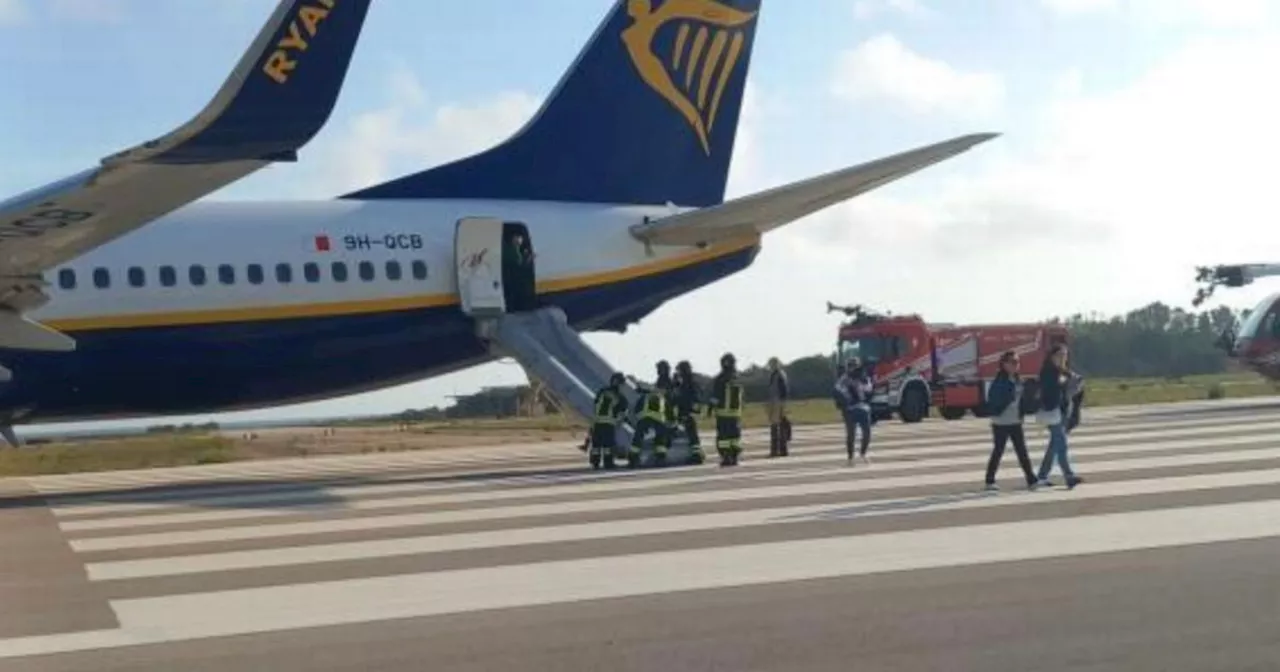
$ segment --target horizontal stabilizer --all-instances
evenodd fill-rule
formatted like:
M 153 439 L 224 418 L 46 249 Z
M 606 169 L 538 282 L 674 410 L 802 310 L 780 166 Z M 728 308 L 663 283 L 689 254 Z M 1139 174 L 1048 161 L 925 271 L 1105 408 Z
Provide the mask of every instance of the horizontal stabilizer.
M 76 350 L 76 341 L 68 336 L 10 310 L 0 309 L 0 348 L 23 350 L 64 352 Z
M 211 102 L 194 119 L 167 135 L 103 159 L 100 165 L 0 202 L 0 276 L 27 276 L 44 272 L 207 195 L 274 162 L 296 160 L 296 151 L 309 141 L 327 121 L 338 96 L 371 0 L 283 0 Z
M 632 227 L 631 233 L 641 240 L 658 245 L 698 245 L 759 235 L 952 157 L 998 136 L 995 132 L 964 136 L 902 153 L 738 199 L 717 206 L 689 211 Z

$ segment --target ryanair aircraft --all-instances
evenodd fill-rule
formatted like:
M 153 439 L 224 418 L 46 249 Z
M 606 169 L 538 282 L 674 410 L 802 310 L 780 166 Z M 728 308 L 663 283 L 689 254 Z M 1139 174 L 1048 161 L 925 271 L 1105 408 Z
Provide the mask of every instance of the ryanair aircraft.
M 584 330 L 622 331 L 669 300 L 749 267 L 764 233 L 986 142 L 994 133 L 961 137 L 728 202 L 723 197 L 762 0 L 619 0 L 533 119 L 504 143 L 471 157 L 321 202 L 192 202 L 273 162 L 288 162 L 323 127 L 339 94 L 371 0 L 283 0 L 211 103 L 191 121 L 163 137 L 107 157 L 91 169 L 0 203 L 0 379 L 0 428 L 14 445 L 13 424 L 227 411 L 324 399 L 418 380 L 510 355 L 580 412 L 589 413 L 591 392 L 611 371 L 576 335 Z

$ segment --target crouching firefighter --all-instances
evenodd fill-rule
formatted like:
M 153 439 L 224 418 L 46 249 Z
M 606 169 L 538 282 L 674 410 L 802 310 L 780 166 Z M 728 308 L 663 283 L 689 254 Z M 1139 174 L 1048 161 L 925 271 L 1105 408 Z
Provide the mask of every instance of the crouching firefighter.
M 690 454 L 688 460 L 690 464 L 702 464 L 706 459 L 701 447 L 697 424 L 697 416 L 701 410 L 701 392 L 695 379 L 689 361 L 680 361 L 676 366 L 675 385 L 671 401 L 675 411 L 677 424 L 682 428 L 686 436 Z
M 622 373 L 614 373 L 610 378 L 608 385 L 597 392 L 594 403 L 594 417 L 589 440 L 590 444 L 589 461 L 593 469 L 599 469 L 602 461 L 605 469 L 615 469 L 615 454 L 617 447 L 617 432 L 619 423 L 625 418 L 627 411 L 627 402 L 620 389 L 626 380 Z
M 628 466 L 633 469 L 640 465 L 641 454 L 645 439 L 652 431 L 655 464 L 659 466 L 665 464 L 670 440 L 667 421 L 667 400 L 663 388 L 656 386 L 638 385 L 639 397 L 633 410 L 638 419 L 628 457 Z
M 735 357 L 729 352 L 721 357 L 721 372 L 714 378 L 710 400 L 709 413 L 714 411 L 716 419 L 716 446 L 721 458 L 720 467 L 737 466 L 741 450 L 741 419 L 744 403 L 744 393 L 742 385 L 738 382 Z

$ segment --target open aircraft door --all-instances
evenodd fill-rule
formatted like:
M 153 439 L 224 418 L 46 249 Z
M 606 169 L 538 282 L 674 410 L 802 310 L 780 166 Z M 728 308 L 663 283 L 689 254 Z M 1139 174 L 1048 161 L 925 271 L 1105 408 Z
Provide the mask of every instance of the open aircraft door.
M 500 219 L 475 217 L 462 219 L 457 222 L 455 238 L 456 277 L 462 311 L 473 318 L 495 317 L 506 313 L 503 279 L 503 244 L 504 222 Z

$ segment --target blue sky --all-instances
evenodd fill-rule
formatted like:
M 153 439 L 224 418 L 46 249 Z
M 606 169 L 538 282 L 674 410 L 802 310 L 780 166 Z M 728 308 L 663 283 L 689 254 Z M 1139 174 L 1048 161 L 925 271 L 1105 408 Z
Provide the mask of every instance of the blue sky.
M 689 358 L 706 367 L 726 348 L 749 360 L 799 356 L 831 347 L 835 323 L 821 311 L 826 299 L 861 302 L 950 322 L 1034 319 L 1081 310 L 1121 311 L 1153 299 L 1186 305 L 1194 264 L 1253 260 L 1280 246 L 1277 212 L 1267 175 L 1280 144 L 1271 63 L 1280 62 L 1280 11 L 1268 0 L 765 0 L 730 188 L 737 195 L 968 132 L 995 130 L 1005 136 L 965 156 L 771 234 L 756 267 L 696 294 L 674 301 L 627 335 L 590 337 L 607 356 L 626 369 L 646 374 L 655 358 Z M 323 198 L 480 150 L 521 125 L 572 59 L 609 6 L 608 0 L 472 1 L 375 0 L 335 116 L 295 165 L 263 171 L 212 198 Z M 275 4 L 275 0 L 0 0 L 0 194 L 17 192 L 90 165 L 100 157 L 170 129 L 204 106 Z M 389 411 L 438 403 L 447 395 L 523 379 L 517 366 L 497 364 L 394 390 L 264 414 Z M 1249 305 L 1266 292 L 1266 286 L 1225 296 L 1234 304 Z

